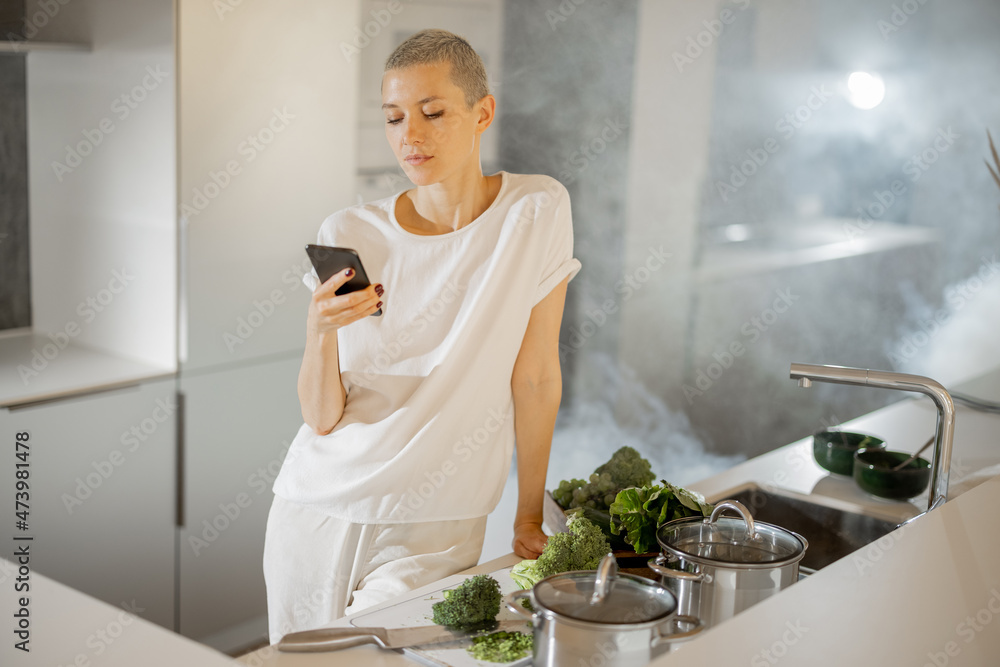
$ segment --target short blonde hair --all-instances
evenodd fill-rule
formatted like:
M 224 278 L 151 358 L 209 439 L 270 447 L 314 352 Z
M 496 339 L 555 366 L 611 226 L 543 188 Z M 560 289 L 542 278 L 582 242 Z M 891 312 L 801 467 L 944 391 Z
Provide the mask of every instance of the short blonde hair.
M 451 79 L 464 93 L 467 107 L 471 109 L 474 104 L 489 94 L 488 78 L 483 61 L 467 40 L 458 35 L 442 29 L 426 29 L 420 31 L 403 41 L 388 58 L 385 64 L 384 72 L 405 68 L 416 65 L 446 62 L 451 64 Z

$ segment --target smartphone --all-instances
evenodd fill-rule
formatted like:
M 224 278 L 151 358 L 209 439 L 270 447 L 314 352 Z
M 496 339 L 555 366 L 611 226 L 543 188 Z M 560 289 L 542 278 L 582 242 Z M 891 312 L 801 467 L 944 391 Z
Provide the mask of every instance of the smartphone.
M 349 267 L 353 269 L 354 273 L 348 281 L 334 293 L 337 295 L 341 295 L 367 288 L 371 284 L 368 278 L 359 256 L 355 250 L 348 248 L 326 246 L 314 244 L 307 244 L 305 248 L 322 284 L 333 275 Z M 382 309 L 380 308 L 371 315 L 382 316 Z

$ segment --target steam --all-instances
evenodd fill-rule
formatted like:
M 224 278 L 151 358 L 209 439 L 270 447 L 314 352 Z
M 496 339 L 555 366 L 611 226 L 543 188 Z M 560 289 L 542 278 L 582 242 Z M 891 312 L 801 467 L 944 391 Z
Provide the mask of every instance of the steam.
M 743 455 L 723 456 L 707 452 L 704 445 L 694 432 L 686 414 L 672 409 L 645 387 L 630 368 L 620 365 L 603 351 L 579 356 L 577 365 L 588 366 L 585 375 L 598 378 L 599 389 L 579 398 L 560 412 L 553 440 L 547 484 L 547 489 L 555 488 L 561 480 L 575 477 L 584 479 L 622 445 L 632 446 L 651 462 L 653 471 L 658 477 L 679 485 L 686 485 L 720 472 L 743 460 Z
M 631 369 L 619 365 L 605 352 L 589 352 L 576 356 L 577 369 L 599 379 L 599 390 L 588 392 L 560 410 L 553 438 L 546 484 L 546 490 L 553 490 L 563 479 L 586 478 L 621 446 L 632 446 L 648 459 L 657 478 L 684 486 L 720 472 L 744 460 L 744 455 L 723 456 L 707 452 L 701 440 L 695 435 L 686 414 L 674 410 L 653 394 L 637 379 Z M 517 500 L 516 466 L 512 466 L 501 501 L 495 511 L 489 515 L 481 563 L 509 553 Z M 615 405 L 623 406 L 616 415 Z
M 948 285 L 942 292 L 944 306 L 936 308 L 910 288 L 904 288 L 904 299 L 907 305 L 907 317 L 900 336 L 887 347 L 886 353 L 899 370 L 933 378 L 947 387 L 980 374 L 993 367 L 1000 355 L 1000 265 L 995 258 L 985 260 L 978 270 L 961 281 Z

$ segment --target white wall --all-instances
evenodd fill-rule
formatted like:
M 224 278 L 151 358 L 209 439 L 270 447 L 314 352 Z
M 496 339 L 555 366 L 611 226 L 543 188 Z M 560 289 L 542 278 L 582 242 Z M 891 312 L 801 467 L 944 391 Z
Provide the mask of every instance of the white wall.
M 32 302 L 34 330 L 41 333 L 61 331 L 74 324 L 80 328 L 75 342 L 172 369 L 175 365 L 175 189 L 175 107 L 173 53 L 173 10 L 171 0 L 148 0 L 132 3 L 117 0 L 75 0 L 69 4 L 48 3 L 48 13 L 34 0 L 28 2 L 28 17 L 39 29 L 36 40 L 62 40 L 91 43 L 91 52 L 29 53 L 27 79 Z M 100 311 L 85 304 L 87 298 L 98 299 Z M 116 272 L 124 271 L 125 281 L 113 281 Z

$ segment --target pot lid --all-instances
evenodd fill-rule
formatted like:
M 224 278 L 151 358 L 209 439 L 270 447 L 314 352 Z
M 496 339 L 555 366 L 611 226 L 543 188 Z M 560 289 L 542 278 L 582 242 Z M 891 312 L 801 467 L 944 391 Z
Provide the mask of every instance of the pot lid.
M 650 580 L 627 574 L 618 574 L 614 556 L 610 554 L 603 559 L 596 576 L 594 571 L 582 571 L 568 572 L 551 576 L 538 582 L 532 589 L 534 601 L 544 608 L 558 615 L 582 621 L 616 625 L 644 623 L 663 619 L 676 611 L 677 603 L 673 593 Z
M 657 539 L 663 548 L 674 555 L 703 564 L 744 567 L 772 567 L 798 561 L 803 557 L 807 546 L 806 540 L 797 534 L 774 525 L 754 521 L 746 507 L 736 501 L 728 500 L 718 503 L 710 518 L 696 517 L 676 520 L 663 525 L 657 532 Z M 739 513 L 740 517 L 720 517 L 721 512 L 727 509 L 734 510 Z

